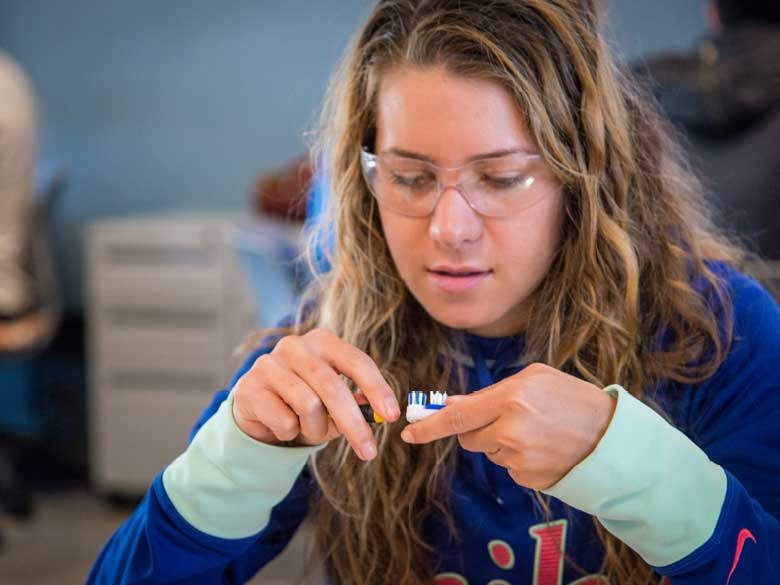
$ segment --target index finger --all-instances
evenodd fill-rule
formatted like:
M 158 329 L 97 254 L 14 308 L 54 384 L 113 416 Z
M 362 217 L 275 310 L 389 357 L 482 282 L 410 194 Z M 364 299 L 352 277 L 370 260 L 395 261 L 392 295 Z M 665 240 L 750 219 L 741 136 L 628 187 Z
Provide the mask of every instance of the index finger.
M 458 435 L 484 427 L 496 420 L 500 414 L 499 403 L 495 393 L 483 391 L 478 394 L 464 396 L 453 402 L 448 402 L 445 407 L 424 419 L 409 425 L 401 432 L 401 439 L 409 443 L 426 443 L 449 436 Z
M 400 408 L 395 394 L 386 381 L 375 363 L 367 354 L 335 335 L 330 334 L 328 341 L 319 348 L 322 353 L 322 357 L 341 373 L 353 380 L 365 396 L 372 408 L 388 421 L 395 421 L 400 415 Z

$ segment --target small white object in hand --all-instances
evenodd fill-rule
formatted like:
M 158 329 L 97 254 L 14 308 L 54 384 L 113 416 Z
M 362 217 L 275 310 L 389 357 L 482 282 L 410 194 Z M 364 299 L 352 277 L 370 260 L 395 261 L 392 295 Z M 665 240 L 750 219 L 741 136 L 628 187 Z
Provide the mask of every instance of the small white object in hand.
M 447 393 L 435 391 L 430 392 L 428 397 L 424 391 L 410 391 L 408 395 L 408 402 L 406 410 L 406 420 L 410 423 L 414 423 L 427 417 L 444 407 L 447 397 Z

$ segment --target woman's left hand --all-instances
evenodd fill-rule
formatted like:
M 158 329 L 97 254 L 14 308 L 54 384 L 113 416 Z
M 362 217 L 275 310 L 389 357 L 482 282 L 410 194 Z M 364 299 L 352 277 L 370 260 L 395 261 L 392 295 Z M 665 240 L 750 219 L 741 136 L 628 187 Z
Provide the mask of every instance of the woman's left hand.
M 516 374 L 486 388 L 470 394 L 450 397 L 445 408 L 423 420 L 407 426 L 401 434 L 402 439 L 410 443 L 425 443 L 448 436 L 456 435 L 461 446 L 468 451 L 485 453 L 492 462 L 506 468 L 515 482 L 528 488 L 543 489 L 550 488 L 593 451 L 606 430 L 615 409 L 616 399 L 595 385 L 542 364 L 531 364 Z

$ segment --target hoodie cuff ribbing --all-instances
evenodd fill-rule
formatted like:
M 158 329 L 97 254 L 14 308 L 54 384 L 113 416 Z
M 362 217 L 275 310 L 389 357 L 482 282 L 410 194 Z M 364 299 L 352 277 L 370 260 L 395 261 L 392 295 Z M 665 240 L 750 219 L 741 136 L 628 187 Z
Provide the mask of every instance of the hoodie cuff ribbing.
M 273 446 L 254 440 L 239 429 L 233 418 L 233 393 L 231 393 L 212 418 L 208 420 L 198 432 L 185 452 L 170 464 L 163 473 L 163 485 L 172 503 L 181 516 L 200 531 L 213 536 L 230 539 L 244 538 L 258 533 L 267 525 L 271 510 L 288 494 L 310 455 L 321 449 L 324 445 L 309 447 L 287 447 Z
M 594 451 L 557 483 L 543 492 L 596 517 L 605 528 L 636 551 L 652 566 L 665 566 L 684 558 L 707 541 L 715 529 L 726 495 L 727 479 L 723 469 L 711 461 L 705 453 L 683 433 L 665 421 L 661 416 L 617 384 L 604 389 L 618 399 L 616 409 L 607 430 Z

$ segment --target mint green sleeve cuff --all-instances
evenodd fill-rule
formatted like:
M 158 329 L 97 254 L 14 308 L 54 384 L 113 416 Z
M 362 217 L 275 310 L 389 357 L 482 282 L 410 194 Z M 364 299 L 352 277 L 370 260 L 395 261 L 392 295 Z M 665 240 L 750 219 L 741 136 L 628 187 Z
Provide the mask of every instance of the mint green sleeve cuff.
M 557 483 L 543 492 L 596 517 L 606 529 L 641 555 L 646 562 L 655 567 L 668 565 L 684 558 L 708 541 L 716 526 L 726 494 L 727 481 L 725 472 L 685 435 L 667 422 L 657 413 L 617 384 L 604 389 L 617 398 L 616 409 L 607 430 L 594 451 Z
M 267 525 L 271 511 L 289 492 L 306 463 L 308 457 L 324 446 L 306 447 L 280 447 L 258 442 L 241 431 L 233 419 L 233 393 L 231 393 L 215 414 L 201 427 L 186 451 L 171 463 L 163 473 L 163 485 L 173 505 L 186 521 L 199 530 L 212 536 L 229 539 L 244 538 L 258 533 Z

